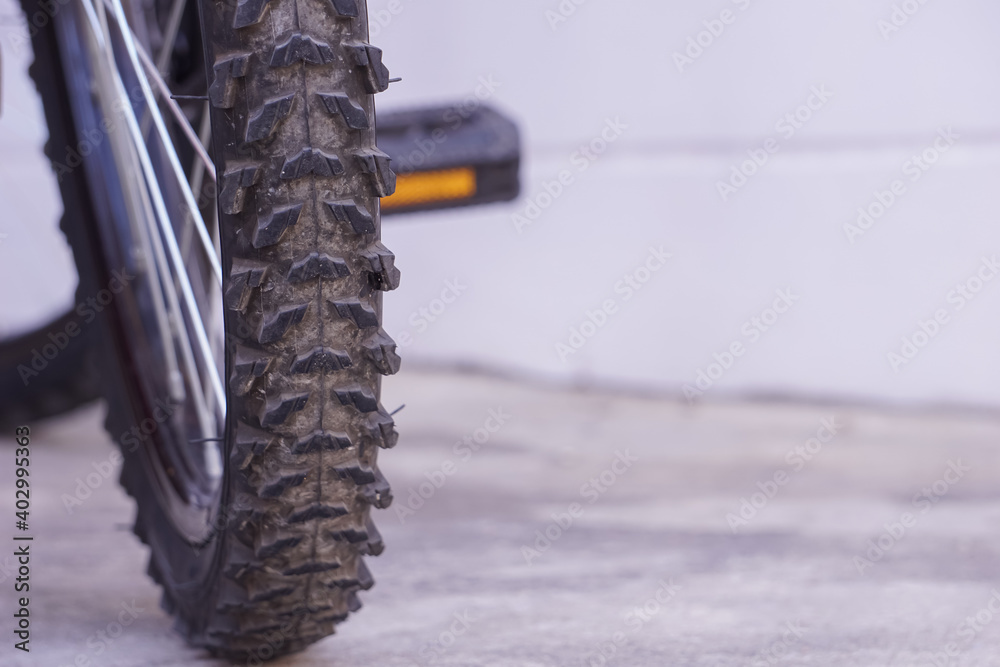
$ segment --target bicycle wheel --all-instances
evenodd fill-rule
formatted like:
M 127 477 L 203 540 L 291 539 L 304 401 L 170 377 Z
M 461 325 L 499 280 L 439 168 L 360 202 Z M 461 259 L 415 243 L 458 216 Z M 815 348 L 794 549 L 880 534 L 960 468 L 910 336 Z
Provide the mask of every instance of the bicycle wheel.
M 123 449 L 122 485 L 137 500 L 136 534 L 152 548 L 148 572 L 163 586 L 163 605 L 190 642 L 233 659 L 261 660 L 297 650 L 327 635 L 359 605 L 357 591 L 373 584 L 361 557 L 384 548 L 368 514 L 391 503 L 390 488 L 376 466 L 377 450 L 397 443 L 392 419 L 379 402 L 380 378 L 399 369 L 395 345 L 381 329 L 381 292 L 399 285 L 393 256 L 380 242 L 379 198 L 392 194 L 395 180 L 387 156 L 375 147 L 374 95 L 390 83 L 378 49 L 367 43 L 366 5 L 360 0 L 251 0 L 194 3 L 183 0 L 86 0 L 68 5 L 22 0 L 28 19 L 42 12 L 52 18 L 32 36 L 37 60 L 30 71 L 42 95 L 51 135 L 46 151 L 56 168 L 67 207 L 63 225 L 81 271 L 79 299 L 110 293 L 99 311 L 108 430 Z

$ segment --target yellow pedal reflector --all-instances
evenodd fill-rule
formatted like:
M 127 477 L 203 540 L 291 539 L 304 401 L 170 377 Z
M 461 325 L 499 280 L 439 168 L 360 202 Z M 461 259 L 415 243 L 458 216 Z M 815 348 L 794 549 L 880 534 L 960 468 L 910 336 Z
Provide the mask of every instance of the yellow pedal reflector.
M 472 166 L 442 170 L 412 173 L 397 176 L 395 194 L 381 200 L 382 209 L 389 209 L 424 205 L 436 202 L 459 200 L 474 197 L 477 191 L 476 171 Z

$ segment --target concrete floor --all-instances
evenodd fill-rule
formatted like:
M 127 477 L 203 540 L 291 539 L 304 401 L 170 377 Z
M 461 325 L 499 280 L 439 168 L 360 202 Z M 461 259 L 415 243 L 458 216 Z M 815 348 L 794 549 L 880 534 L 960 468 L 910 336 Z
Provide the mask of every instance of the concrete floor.
M 401 444 L 381 459 L 395 490 L 396 503 L 378 518 L 389 549 L 370 563 L 378 585 L 364 596 L 365 607 L 332 638 L 275 665 L 356 667 L 434 665 L 512 665 L 523 666 L 934 665 L 931 655 L 954 643 L 955 666 L 996 666 L 1000 650 L 1000 626 L 989 607 L 994 587 L 1000 587 L 1000 420 L 982 415 L 886 413 L 871 409 L 762 403 L 686 405 L 675 401 L 541 388 L 506 380 L 425 370 L 407 370 L 386 383 L 385 405 L 408 404 L 398 416 Z M 70 515 L 60 498 L 113 452 L 100 426 L 103 408 L 95 407 L 34 428 L 33 488 L 32 653 L 13 651 L 9 631 L 13 597 L 7 572 L 0 568 L 0 617 L 5 618 L 0 664 L 22 666 L 104 665 L 176 667 L 217 663 L 182 643 L 157 605 L 158 591 L 144 575 L 146 552 L 128 530 L 134 508 L 111 478 Z M 453 446 L 464 438 L 484 440 L 490 410 L 503 413 L 504 425 L 464 462 Z M 407 515 L 409 495 L 452 460 L 455 473 Z M 109 644 L 97 633 L 112 632 L 123 603 L 142 609 L 137 619 Z M 0 475 L 3 508 L 13 501 L 11 474 Z M 554 516 L 572 511 L 573 525 L 557 531 Z M 13 456 L 10 438 L 0 441 L 0 456 Z M 547 546 L 537 538 L 539 529 L 557 537 Z M 760 509 L 747 509 L 737 522 L 743 497 Z M 885 554 L 865 553 L 881 538 Z

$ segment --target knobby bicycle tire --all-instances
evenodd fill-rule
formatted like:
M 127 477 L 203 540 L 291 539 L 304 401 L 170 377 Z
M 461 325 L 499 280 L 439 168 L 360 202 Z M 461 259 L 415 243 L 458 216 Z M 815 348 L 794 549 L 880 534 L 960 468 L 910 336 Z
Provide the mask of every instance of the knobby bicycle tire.
M 208 536 L 195 544 L 178 530 L 157 487 L 158 464 L 150 446 L 125 446 L 121 483 L 138 504 L 135 533 L 152 548 L 148 573 L 163 586 L 163 604 L 189 642 L 233 659 L 262 660 L 297 650 L 333 632 L 335 625 L 361 606 L 356 593 L 373 585 L 361 556 L 381 553 L 382 541 L 370 518 L 370 509 L 388 507 L 392 494 L 376 463 L 378 449 L 394 446 L 398 438 L 391 417 L 379 403 L 381 376 L 399 370 L 394 342 L 381 329 L 381 293 L 399 285 L 393 256 L 380 242 L 379 198 L 393 193 L 395 180 L 387 156 L 375 147 L 374 96 L 390 83 L 379 49 L 367 43 L 367 14 L 364 0 L 206 0 L 200 6 L 217 177 L 226 329 L 225 368 L 227 403 L 221 494 Z M 143 364 L 131 356 L 121 306 L 112 303 L 101 323 L 102 382 L 109 409 L 107 426 L 116 443 L 131 443 L 124 435 L 156 413 L 157 406 L 138 396 L 136 376 Z M 62 222 L 81 274 L 80 295 L 99 287 L 110 273 L 91 180 L 75 172 L 60 180 L 67 211 Z M 42 95 L 51 137 L 48 147 L 75 144 L 65 63 L 53 24 L 33 34 L 36 61 L 30 70 Z M 22 0 L 29 17 L 42 6 L 37 0 Z M 154 438 L 168 438 L 164 428 Z

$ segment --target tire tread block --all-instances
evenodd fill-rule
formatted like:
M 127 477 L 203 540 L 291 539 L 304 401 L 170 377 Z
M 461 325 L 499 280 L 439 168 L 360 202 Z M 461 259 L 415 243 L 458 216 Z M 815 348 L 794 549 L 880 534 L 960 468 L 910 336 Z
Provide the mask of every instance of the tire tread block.
M 359 486 L 376 482 L 376 472 L 372 469 L 365 466 L 359 463 L 354 463 L 349 465 L 335 467 L 333 470 L 341 479 L 349 479 Z
M 390 486 L 380 471 L 375 469 L 376 480 L 369 484 L 359 487 L 359 499 L 374 507 L 381 509 L 386 509 L 391 505 L 393 498 Z
M 268 370 L 273 358 L 268 354 L 239 345 L 234 356 L 233 369 L 230 379 L 230 388 L 239 396 L 244 396 L 250 393 L 254 385 Z
M 352 199 L 348 201 L 343 201 L 327 202 L 327 205 L 336 219 L 341 222 L 349 223 L 354 231 L 358 234 L 363 235 L 375 234 L 376 230 L 374 220 L 371 214 L 361 206 L 357 205 Z
M 277 498 L 283 495 L 289 489 L 299 486 L 304 482 L 308 475 L 306 472 L 302 472 L 282 476 L 265 483 L 258 489 L 258 496 L 261 498 Z
M 266 8 L 271 0 L 239 0 L 236 8 L 233 26 L 236 30 L 242 28 L 259 23 L 262 19 Z
M 373 393 L 359 386 L 350 386 L 352 387 L 338 388 L 333 390 L 333 395 L 342 405 L 356 407 L 361 413 L 370 413 L 380 410 L 380 406 Z
M 368 150 L 360 151 L 356 155 L 362 171 L 368 175 L 373 193 L 378 197 L 390 197 L 396 190 L 396 175 L 390 167 L 391 157 L 378 149 L 374 148 Z
M 256 458 L 263 456 L 267 451 L 271 447 L 278 441 L 278 437 L 271 433 L 257 429 L 240 422 L 237 426 L 232 449 L 230 453 L 230 461 L 240 470 L 246 470 Z
M 252 244 L 254 248 L 259 249 L 275 245 L 280 241 L 282 236 L 288 228 L 296 224 L 301 214 L 302 203 L 287 207 L 274 210 L 268 218 L 261 220 L 259 218 L 252 237 Z
M 292 449 L 292 453 L 297 455 L 306 454 L 310 454 L 318 452 L 335 452 L 350 448 L 354 445 L 346 434 L 338 433 L 332 433 L 320 430 L 314 432 L 309 436 L 297 442 Z
M 375 311 L 370 305 L 363 303 L 358 299 L 348 299 L 350 300 L 336 301 L 332 302 L 335 310 L 341 318 L 352 320 L 360 329 L 366 329 L 379 326 L 379 318 Z
M 383 412 L 376 412 L 369 415 L 364 425 L 367 436 L 379 447 L 385 449 L 389 449 L 395 446 L 398 441 L 398 434 L 395 429 L 394 420 Z
M 363 344 L 365 355 L 382 375 L 392 375 L 399 371 L 402 362 L 396 351 L 396 344 L 381 328 L 377 333 L 369 337 Z
M 319 277 L 335 279 L 350 276 L 350 271 L 344 259 L 340 258 L 335 258 L 323 253 L 315 252 L 294 262 L 287 276 L 288 283 L 295 284 L 302 283 Z
M 395 255 L 380 242 L 377 242 L 361 253 L 367 259 L 371 270 L 369 276 L 369 282 L 372 288 L 378 291 L 390 291 L 399 287 L 400 281 L 400 272 L 395 266 Z
M 249 301 L 254 289 L 260 288 L 267 278 L 270 270 L 270 264 L 251 260 L 234 259 L 229 275 L 229 281 L 225 288 L 224 302 L 228 309 L 244 313 L 249 305 Z
M 347 515 L 350 511 L 342 505 L 332 505 L 320 503 L 316 503 L 290 514 L 287 518 L 288 523 L 293 524 L 298 524 L 307 522 L 317 519 L 332 519 Z
M 217 60 L 213 66 L 214 74 L 213 80 L 209 87 L 209 98 L 212 105 L 217 108 L 230 109 L 235 105 L 235 79 L 246 77 L 249 68 L 250 54 L 240 54 Z
M 292 110 L 295 94 L 285 96 L 269 100 L 251 114 L 247 127 L 245 139 L 248 143 L 268 139 L 277 129 L 279 123 L 289 116 Z
M 363 71 L 363 79 L 365 87 L 368 93 L 373 94 L 384 92 L 389 86 L 390 73 L 382 61 L 382 50 L 370 44 L 364 43 L 360 44 L 353 44 L 348 47 L 354 59 L 355 66 Z
M 367 113 L 361 106 L 353 102 L 348 95 L 341 93 L 320 93 L 318 95 L 327 111 L 332 115 L 342 117 L 348 128 L 356 130 L 367 129 L 371 126 Z
M 265 428 L 284 424 L 293 413 L 300 411 L 304 408 L 309 398 L 309 393 L 302 394 L 284 394 L 267 399 L 259 414 L 261 426 Z
M 358 5 L 357 0 L 331 0 L 333 6 L 339 17 L 348 18 L 356 18 L 360 16 L 360 11 Z
M 286 160 L 282 168 L 280 175 L 282 179 L 289 180 L 300 178 L 310 175 L 315 175 L 321 177 L 329 177 L 343 174 L 345 170 L 343 165 L 338 157 L 334 155 L 328 155 L 322 151 L 311 148 L 305 148 L 295 156 Z
M 292 326 L 302 321 L 310 304 L 295 305 L 282 309 L 276 314 L 269 318 L 262 321 L 260 329 L 257 335 L 257 342 L 263 345 L 274 343 L 282 339 L 290 328 Z
M 339 351 L 325 347 L 316 347 L 307 353 L 296 357 L 291 366 L 290 371 L 294 374 L 304 374 L 322 371 L 337 371 L 352 367 L 352 361 L 347 351 Z
M 223 210 L 226 214 L 233 215 L 241 213 L 244 207 L 246 190 L 258 183 L 261 177 L 261 171 L 259 166 L 249 166 L 235 167 L 226 171 L 222 178 L 222 188 L 219 197 Z
M 303 62 L 307 64 L 318 65 L 330 63 L 335 60 L 335 55 L 329 44 L 323 41 L 316 39 L 309 35 L 300 32 L 293 34 L 283 43 L 274 49 L 270 62 L 270 67 L 287 67 L 297 62 Z

